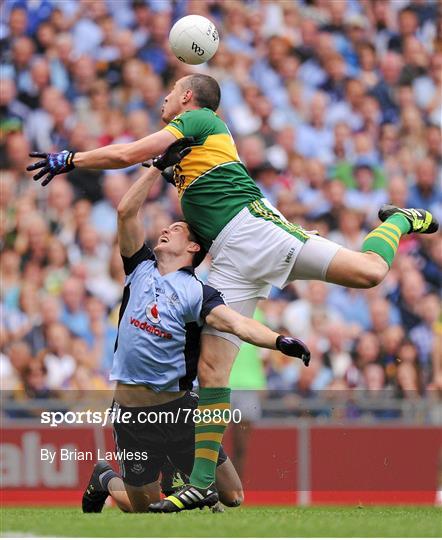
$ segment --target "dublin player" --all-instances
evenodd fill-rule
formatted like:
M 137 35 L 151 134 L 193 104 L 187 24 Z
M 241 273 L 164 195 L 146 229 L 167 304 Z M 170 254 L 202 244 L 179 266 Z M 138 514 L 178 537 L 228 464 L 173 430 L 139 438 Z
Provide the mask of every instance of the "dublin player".
M 243 315 L 251 316 L 259 298 L 266 298 L 272 285 L 281 287 L 291 281 L 299 279 L 316 279 L 354 288 L 369 288 L 377 285 L 387 276 L 402 236 L 411 233 L 434 233 L 439 227 L 430 212 L 422 209 L 403 209 L 385 205 L 379 210 L 379 218 L 383 223 L 368 234 L 359 251 L 350 250 L 319 236 L 309 234 L 299 226 L 289 222 L 267 202 L 239 159 L 234 142 L 225 123 L 215 114 L 220 102 L 220 88 L 215 79 L 207 75 L 195 74 L 179 79 L 164 100 L 161 117 L 167 125 L 164 129 L 132 143 L 112 145 L 87 152 L 66 151 L 54 154 L 33 154 L 43 160 L 30 166 L 29 170 L 41 169 L 34 178 L 46 184 L 56 175 L 76 167 L 101 169 L 122 168 L 163 152 L 172 142 L 183 137 L 194 137 L 195 149 L 175 167 L 175 179 L 185 219 L 213 258 L 208 283 L 222 292 L 229 306 Z M 198 372 L 200 387 L 200 405 L 228 404 L 230 400 L 229 374 L 240 343 L 237 337 L 223 333 L 207 324 L 203 331 Z M 217 459 L 216 447 L 197 447 L 195 462 L 188 487 L 153 508 L 162 511 L 178 511 L 193 507 L 185 500 L 186 489 L 196 488 L 203 496 L 213 484 Z
M 200 432 L 196 448 L 215 443 L 218 469 L 217 483 L 202 496 L 196 491 L 186 497 L 194 507 L 213 506 L 218 500 L 217 485 L 220 489 L 222 502 L 235 506 L 242 500 L 241 483 L 229 459 L 218 450 L 223 431 L 229 420 L 224 402 L 215 407 L 204 404 L 199 408 L 197 397 L 191 391 L 197 371 L 201 329 L 205 321 L 222 332 L 233 332 L 241 339 L 262 347 L 281 350 L 286 354 L 301 358 L 308 365 L 310 354 L 303 342 L 293 338 L 280 336 L 260 323 L 239 314 L 226 306 L 220 292 L 198 280 L 193 271 L 205 255 L 205 251 L 197 241 L 186 222 L 176 222 L 163 230 L 152 252 L 144 243 L 145 234 L 139 212 L 161 170 L 176 162 L 191 151 L 185 138 L 174 143 L 132 186 L 120 202 L 118 209 L 118 241 L 126 275 L 125 287 L 119 317 L 119 327 L 110 379 L 116 382 L 113 407 L 124 413 L 117 416 L 125 419 L 130 412 L 130 422 L 114 422 L 114 433 L 117 450 L 124 455 L 120 462 L 122 481 L 107 465 L 99 464 L 95 469 L 83 499 L 84 511 L 100 511 L 109 491 L 125 510 L 139 512 L 146 511 L 149 504 L 159 500 L 159 474 L 169 460 L 180 472 L 190 475 L 194 461 L 195 447 L 194 414 L 187 414 L 195 409 L 195 421 Z M 221 416 L 216 425 L 198 420 L 207 413 Z M 153 416 L 170 419 L 165 422 L 149 423 L 144 420 Z

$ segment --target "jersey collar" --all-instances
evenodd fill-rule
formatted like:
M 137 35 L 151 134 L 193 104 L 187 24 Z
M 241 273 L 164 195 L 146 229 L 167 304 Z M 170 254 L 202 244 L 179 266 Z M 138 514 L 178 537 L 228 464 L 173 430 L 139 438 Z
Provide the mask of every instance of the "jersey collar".
M 184 266 L 176 270 L 179 271 L 183 271 L 191 274 L 194 275 L 194 268 L 190 265 L 186 266 Z M 158 267 L 158 263 L 156 259 L 155 258 L 154 265 L 157 269 Z
M 184 271 L 193 275 L 194 273 L 194 268 L 192 266 L 188 265 L 189 266 L 185 266 L 178 269 L 178 271 Z

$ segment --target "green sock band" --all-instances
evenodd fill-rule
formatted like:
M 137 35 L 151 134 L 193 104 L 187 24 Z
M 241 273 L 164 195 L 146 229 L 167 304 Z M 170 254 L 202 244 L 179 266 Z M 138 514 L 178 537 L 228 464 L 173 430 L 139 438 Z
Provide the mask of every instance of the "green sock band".
M 411 226 L 408 220 L 402 214 L 394 214 L 383 223 L 368 234 L 363 243 L 362 248 L 362 252 L 374 252 L 384 259 L 390 268 L 392 264 L 402 235 L 407 234 L 410 230 Z
M 195 459 L 193 469 L 190 478 L 190 483 L 196 487 L 205 488 L 215 481 L 215 476 L 219 450 L 225 430 L 228 424 L 229 416 L 230 405 L 231 388 L 200 388 L 199 395 L 198 412 L 195 410 Z
M 387 218 L 384 224 L 392 224 L 397 226 L 400 230 L 402 234 L 402 235 L 407 234 L 411 231 L 411 225 L 407 218 L 403 215 L 399 213 L 397 213 Z

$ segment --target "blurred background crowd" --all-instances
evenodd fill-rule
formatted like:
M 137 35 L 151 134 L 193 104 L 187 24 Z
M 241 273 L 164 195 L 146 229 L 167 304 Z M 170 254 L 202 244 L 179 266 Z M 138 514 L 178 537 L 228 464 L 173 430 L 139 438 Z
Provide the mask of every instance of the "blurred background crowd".
M 359 249 L 366 233 L 377 224 L 377 209 L 383 202 L 430 209 L 442 222 L 442 11 L 435 0 L 170 1 L 166 0 L 7 0 L 2 4 L 0 105 L 1 111 L 0 157 L 1 325 L 0 371 L 3 389 L 10 389 L 18 399 L 56 396 L 59 389 L 105 389 L 112 360 L 124 275 L 116 241 L 116 206 L 139 172 L 137 167 L 114 171 L 72 171 L 43 188 L 25 171 L 30 151 L 88 150 L 107 144 L 136 140 L 162 127 L 159 116 L 162 100 L 173 81 L 194 69 L 177 61 L 168 48 L 168 33 L 175 19 L 190 13 L 205 15 L 216 23 L 222 41 L 215 57 L 199 69 L 217 78 L 223 91 L 220 114 L 229 124 L 242 160 L 268 199 L 290 219 L 349 248 Z M 442 325 L 440 303 L 442 240 L 441 235 L 409 236 L 402 241 L 392 270 L 382 285 L 368 291 L 350 290 L 317 282 L 296 282 L 262 302 L 257 316 L 273 328 L 304 339 L 313 351 L 310 368 L 275 351 L 265 353 L 244 345 L 231 376 L 234 388 L 267 390 L 268 395 L 313 397 L 322 391 L 387 390 L 391 396 L 412 399 L 433 390 L 442 392 Z M 147 241 L 153 245 L 162 227 L 181 214 L 173 186 L 159 183 L 144 208 Z M 206 260 L 198 271 L 204 279 L 210 263 Z

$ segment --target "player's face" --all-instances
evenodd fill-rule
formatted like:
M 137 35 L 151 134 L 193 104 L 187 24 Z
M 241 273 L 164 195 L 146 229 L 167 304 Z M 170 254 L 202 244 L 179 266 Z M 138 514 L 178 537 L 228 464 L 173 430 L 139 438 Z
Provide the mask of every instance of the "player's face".
M 189 248 L 198 244 L 189 240 L 189 230 L 187 224 L 184 222 L 176 222 L 171 224 L 168 228 L 163 229 L 154 250 L 155 254 L 164 253 L 173 254 L 177 256 L 180 256 L 188 252 Z
M 163 104 L 161 111 L 161 115 L 162 120 L 166 123 L 170 122 L 174 117 L 183 112 L 183 108 L 188 98 L 187 94 L 189 91 L 186 87 L 185 82 L 186 78 L 184 77 L 176 82 L 171 91 L 165 98 Z

